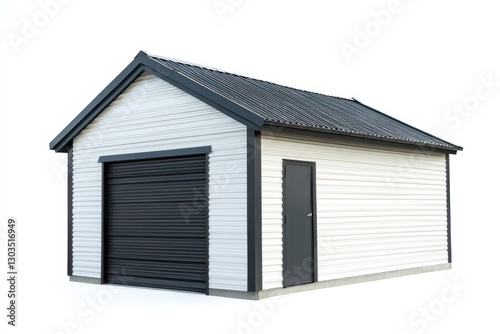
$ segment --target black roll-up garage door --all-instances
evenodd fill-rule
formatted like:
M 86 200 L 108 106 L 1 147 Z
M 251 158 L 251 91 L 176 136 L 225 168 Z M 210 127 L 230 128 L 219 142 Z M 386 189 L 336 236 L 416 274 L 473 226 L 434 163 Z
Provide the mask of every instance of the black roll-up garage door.
M 200 292 L 207 292 L 208 251 L 207 242 L 207 191 L 207 155 L 196 155 L 136 161 L 110 162 L 104 164 L 105 183 L 104 194 L 106 200 L 104 235 L 105 239 L 104 276 L 105 282 L 119 284 L 162 288 Z

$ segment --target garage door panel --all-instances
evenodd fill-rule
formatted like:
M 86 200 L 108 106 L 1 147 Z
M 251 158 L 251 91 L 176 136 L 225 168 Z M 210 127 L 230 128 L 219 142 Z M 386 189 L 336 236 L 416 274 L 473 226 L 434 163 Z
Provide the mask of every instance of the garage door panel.
M 189 210 L 194 212 L 192 213 L 197 213 L 202 212 L 205 201 L 198 203 L 186 203 L 172 199 L 167 198 L 169 197 L 164 197 L 164 200 L 147 201 L 146 199 L 139 199 L 140 202 L 130 203 L 121 203 L 119 204 L 111 203 L 113 206 L 113 210 L 108 211 L 110 215 L 119 214 L 125 211 L 129 211 L 149 213 L 150 216 L 156 214 L 163 214 L 166 212 L 173 212 L 177 214 L 184 210 Z M 171 216 L 175 217 L 174 215 Z
M 163 193 L 162 190 L 155 191 L 149 191 L 145 193 L 141 194 L 140 191 L 130 192 L 122 190 L 122 193 L 114 195 L 109 201 L 110 203 L 114 203 L 117 205 L 123 204 L 144 203 L 149 203 L 162 202 L 167 200 L 174 204 L 178 205 L 183 203 L 187 206 L 193 205 L 193 198 L 192 194 L 186 194 L 185 192 L 173 191 L 169 191 L 169 193 Z M 195 204 L 202 204 L 206 202 L 196 199 Z M 197 191 L 196 190 L 196 194 L 201 197 L 203 194 Z M 140 199 L 137 198 L 138 195 L 142 195 Z M 169 189 L 163 189 L 164 191 Z
M 108 184 L 127 187 L 128 186 L 131 188 L 136 187 L 140 187 L 144 184 L 149 184 L 156 185 L 154 184 L 165 183 L 173 185 L 171 186 L 179 185 L 183 186 L 184 183 L 196 181 L 201 181 L 204 179 L 202 177 L 198 176 L 194 178 L 187 174 L 183 174 L 179 175 L 163 175 L 143 177 L 131 177 L 128 179 L 110 179 Z
M 108 283 L 130 285 L 145 287 L 158 288 L 165 288 L 167 285 L 169 289 L 196 292 L 200 292 L 205 290 L 206 282 L 188 282 L 185 280 L 170 280 L 162 278 L 159 279 L 155 278 L 143 278 L 139 281 L 136 276 L 121 275 L 117 276 L 111 274 L 108 278 Z
M 129 229 L 120 227 L 118 228 L 113 227 L 110 232 L 116 235 L 123 236 L 142 237 L 140 236 L 151 237 L 171 238 L 169 237 L 185 238 L 187 233 L 192 237 L 205 238 L 206 234 L 201 231 L 193 231 L 196 225 L 191 225 L 188 227 L 183 226 L 176 229 L 174 225 L 174 227 L 170 227 L 167 229 L 163 229 L 160 227 L 153 228 L 146 230 L 137 231 L 137 229 L 130 227 Z
M 186 263 L 171 262 L 165 265 L 163 270 L 151 270 L 149 264 L 142 261 L 124 261 L 116 260 L 109 264 L 111 272 L 124 273 L 130 276 L 141 276 L 145 278 L 154 278 L 159 279 L 163 278 L 168 279 L 185 279 L 196 280 L 204 271 L 203 265 L 197 266 L 190 263 L 188 268 Z
M 111 182 L 119 181 L 122 182 L 129 182 L 133 180 L 122 180 L 123 177 L 128 178 L 136 178 L 140 180 L 157 178 L 161 179 L 170 180 L 186 175 L 202 177 L 205 171 L 205 167 L 203 162 L 193 162 L 194 164 L 187 167 L 184 162 L 178 163 L 165 166 L 164 164 L 155 162 L 155 165 L 149 164 L 146 167 L 143 163 L 125 162 L 128 164 L 126 168 L 122 168 L 125 166 L 120 166 L 116 164 L 110 166 L 108 170 L 109 174 L 108 175 Z M 144 176 L 143 169 L 147 169 L 148 174 Z
M 205 249 L 201 242 L 193 239 L 189 240 L 181 239 L 167 240 L 164 238 L 156 238 L 156 240 L 139 245 L 137 242 L 133 242 L 128 238 L 121 238 L 118 240 L 109 240 L 108 257 L 114 259 L 143 259 L 145 262 L 151 260 L 159 260 L 183 262 L 190 262 L 188 263 L 198 262 L 204 266 L 206 257 L 204 253 Z
M 188 233 L 202 233 L 203 237 L 206 234 L 202 231 L 195 231 L 193 227 L 198 227 L 201 229 L 205 224 L 205 220 L 202 216 L 197 219 L 193 219 L 188 223 L 184 222 L 184 220 L 174 219 L 157 220 L 154 216 L 150 220 L 146 217 L 138 215 L 137 217 L 123 214 L 125 215 L 116 217 L 121 220 L 120 226 L 110 226 L 108 230 L 108 235 L 119 235 L 120 230 L 132 229 L 137 231 L 137 224 L 141 224 L 141 231 L 137 232 L 162 231 L 165 233 L 171 232 L 177 235 L 182 230 Z
M 188 268 L 194 269 L 194 267 L 198 263 L 201 269 L 204 267 L 204 258 L 195 255 L 191 256 L 182 253 L 174 252 L 168 255 L 156 252 L 148 252 L 140 253 L 148 256 L 148 260 L 144 260 L 144 256 L 140 256 L 135 253 L 119 253 L 115 251 L 110 254 L 110 256 L 113 260 L 117 260 L 121 259 L 132 262 L 133 264 L 133 260 L 141 261 L 145 263 L 148 263 L 156 261 L 164 261 L 161 266 L 156 269 L 168 268 L 169 262 L 181 263 L 182 264 L 187 264 Z
M 175 157 L 151 160 L 119 162 L 108 163 L 106 167 L 107 171 L 106 191 L 107 201 L 106 213 L 107 217 L 106 236 L 106 282 L 113 283 L 203 292 L 207 290 L 208 257 L 207 250 L 207 201 L 207 181 L 208 175 L 206 154 L 193 156 Z

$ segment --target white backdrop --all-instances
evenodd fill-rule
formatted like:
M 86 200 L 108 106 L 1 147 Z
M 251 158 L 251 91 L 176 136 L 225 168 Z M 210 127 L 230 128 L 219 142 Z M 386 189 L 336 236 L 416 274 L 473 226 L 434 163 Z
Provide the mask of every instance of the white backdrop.
M 495 134 L 500 120 L 500 55 L 498 10 L 491 1 L 435 1 L 425 0 L 301 1 L 227 0 L 165 1 L 25 0 L 0 3 L 1 41 L 1 161 L 0 297 L 0 332 L 15 333 L 279 333 L 304 331 L 318 333 L 497 333 L 500 290 L 498 286 L 499 222 L 497 211 L 499 182 Z M 66 267 L 66 156 L 49 151 L 48 144 L 141 50 L 317 92 L 355 98 L 390 115 L 464 147 L 464 151 L 451 158 L 452 186 L 453 270 L 302 293 L 260 302 L 246 301 L 139 288 L 122 289 L 68 282 Z M 7 327 L 6 228 L 8 216 L 18 218 L 19 251 L 18 328 Z

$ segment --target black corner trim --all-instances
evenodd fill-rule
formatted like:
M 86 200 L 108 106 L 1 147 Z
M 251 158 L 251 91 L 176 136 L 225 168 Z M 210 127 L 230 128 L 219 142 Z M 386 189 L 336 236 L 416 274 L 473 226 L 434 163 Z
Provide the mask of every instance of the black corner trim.
M 71 144 L 67 152 L 67 216 L 67 275 L 72 277 L 73 273 L 73 202 L 73 172 L 72 174 L 73 166 L 73 149 Z
M 108 242 L 107 223 L 108 218 L 107 214 L 108 192 L 107 186 L 108 182 L 107 180 L 108 170 L 107 172 L 108 167 L 105 162 L 101 167 L 101 230 L 101 284 L 107 283 L 107 251 L 108 253 L 107 246 Z
M 200 147 L 168 150 L 147 152 L 136 153 L 104 156 L 100 156 L 98 160 L 99 163 L 110 162 L 127 161 L 140 160 L 162 158 L 178 156 L 182 156 L 202 154 L 207 154 L 211 152 L 211 146 L 204 146 Z
M 447 153 L 446 158 L 446 188 L 447 194 L 446 192 L 447 200 L 447 235 L 448 257 L 448 263 L 452 263 L 452 250 L 451 229 L 451 208 L 450 203 L 451 205 L 450 194 L 450 167 L 449 156 Z
M 261 151 L 260 132 L 248 128 L 247 131 L 247 290 L 251 292 L 257 292 L 262 290 L 262 206 L 261 183 Z

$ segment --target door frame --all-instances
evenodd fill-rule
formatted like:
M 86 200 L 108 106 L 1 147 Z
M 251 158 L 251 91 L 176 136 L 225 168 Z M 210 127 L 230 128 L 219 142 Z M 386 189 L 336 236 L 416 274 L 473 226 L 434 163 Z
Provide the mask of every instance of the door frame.
M 146 152 L 100 156 L 97 162 L 101 164 L 101 271 L 100 284 L 108 284 L 107 271 L 108 265 L 107 261 L 108 251 L 108 217 L 107 213 L 108 209 L 108 163 L 134 161 L 141 161 L 159 159 L 180 157 L 194 155 L 205 155 L 206 191 L 206 198 L 205 209 L 206 213 L 205 240 L 206 244 L 205 253 L 206 253 L 205 278 L 206 285 L 205 294 L 209 296 L 209 186 L 210 182 L 209 177 L 209 156 L 212 151 L 212 146 L 204 146 L 200 147 L 186 148 L 158 151 Z
M 318 282 L 318 262 L 317 239 L 317 214 L 316 181 L 316 162 L 312 161 L 293 160 L 287 159 L 283 159 L 282 164 L 282 238 L 283 242 L 282 249 L 282 259 L 283 263 L 282 274 L 282 284 L 285 289 L 286 287 L 284 283 L 286 267 L 285 269 L 286 247 L 286 235 L 285 231 L 286 227 L 285 220 L 286 205 L 285 198 L 286 191 L 285 186 L 285 177 L 286 165 L 295 165 L 311 167 L 312 203 L 312 229 L 313 227 L 312 240 L 313 247 L 312 251 L 313 263 L 312 262 L 313 270 L 313 283 Z M 311 283 L 302 283 L 306 285 Z

